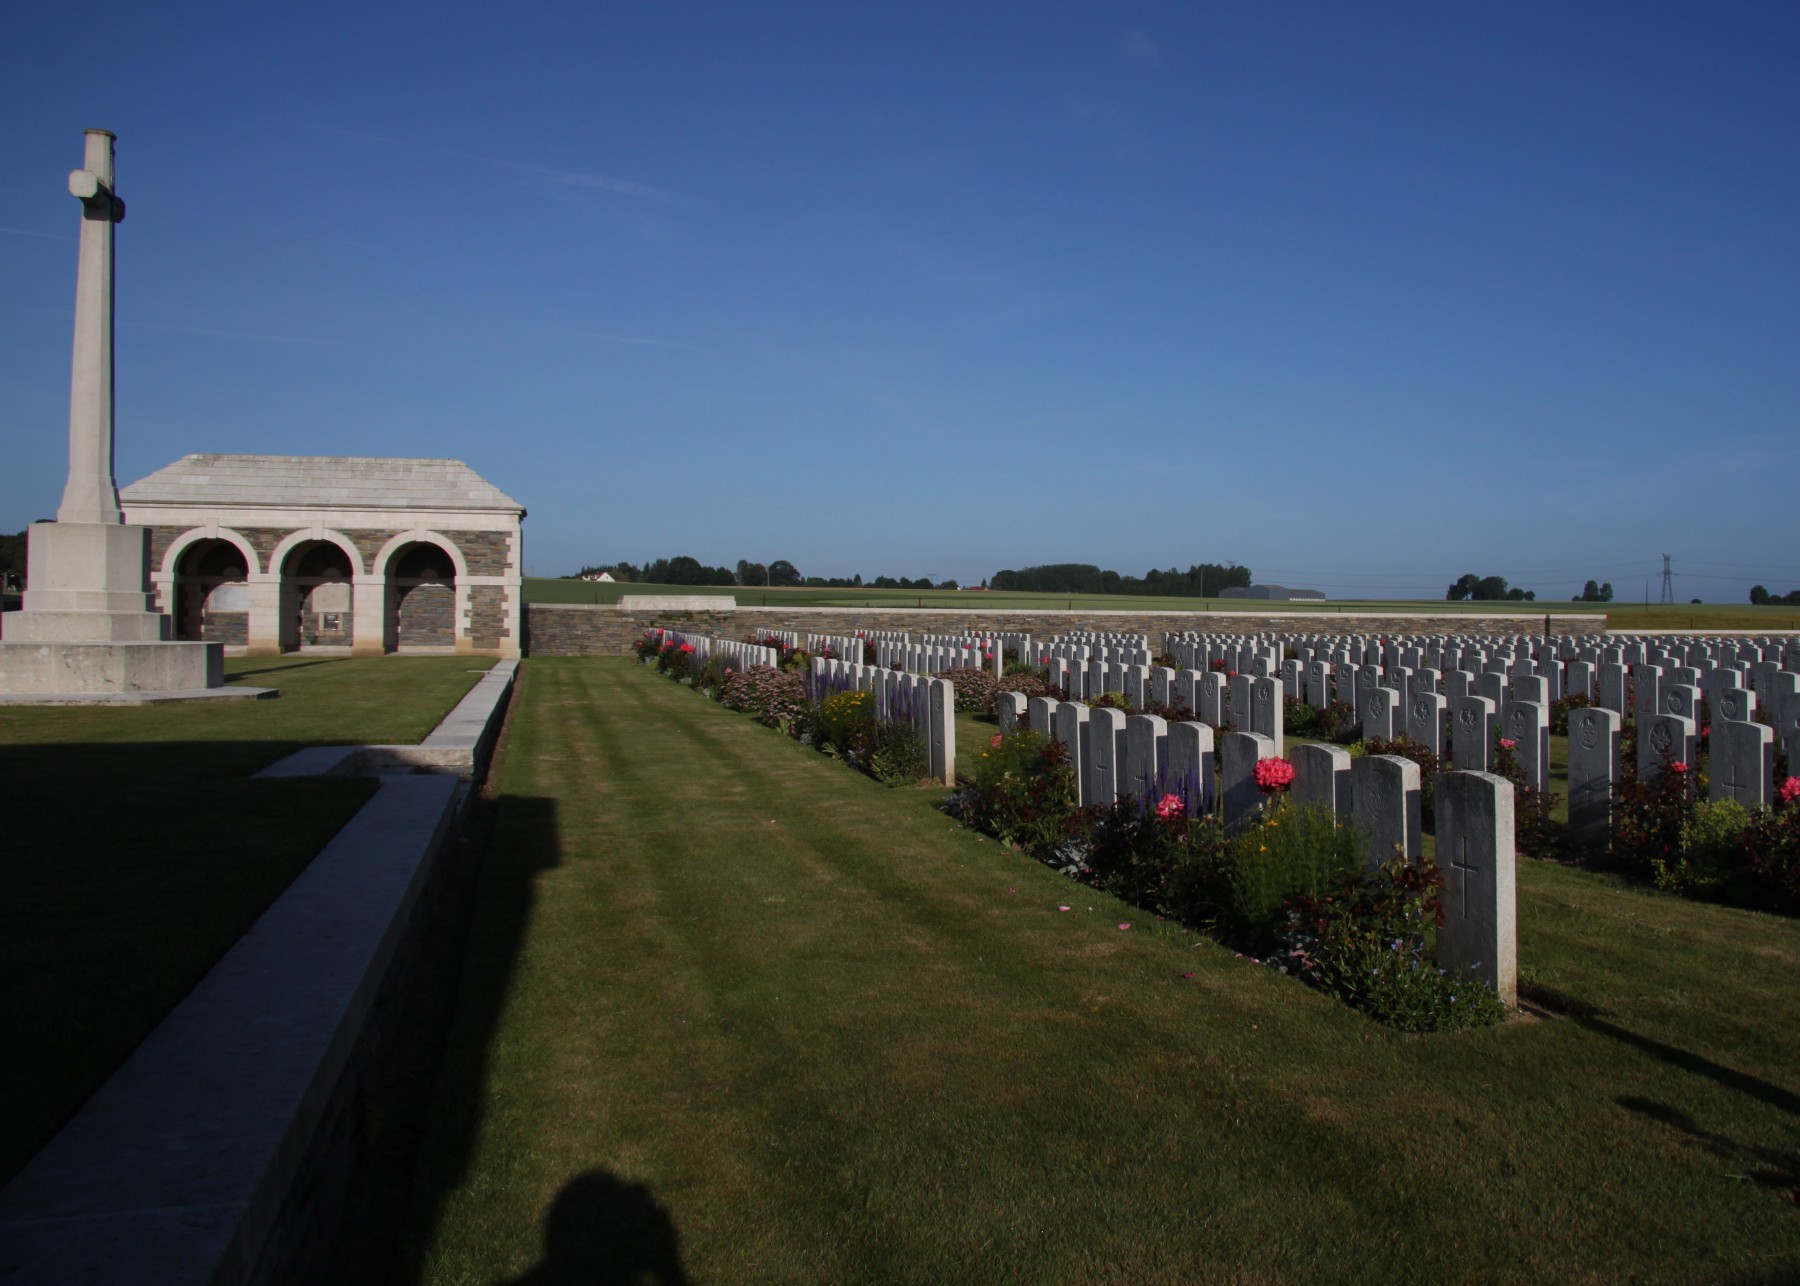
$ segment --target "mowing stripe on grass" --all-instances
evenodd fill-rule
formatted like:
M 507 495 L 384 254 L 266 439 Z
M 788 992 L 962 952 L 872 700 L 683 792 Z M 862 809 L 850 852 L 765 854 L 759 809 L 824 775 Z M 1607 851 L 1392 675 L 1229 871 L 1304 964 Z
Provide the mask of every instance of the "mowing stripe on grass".
M 1773 1158 L 1800 1152 L 1794 1118 L 1783 1110 L 1796 1045 L 1791 1021 L 1727 1079 L 1653 1053 L 1701 1043 L 1613 987 L 1615 1027 L 1655 1037 L 1651 1046 L 1566 1019 L 1425 1039 L 1396 1036 L 1298 985 L 956 828 L 931 806 L 941 791 L 887 790 L 627 660 L 535 660 L 525 668 L 459 1011 L 418 1189 L 419 1270 L 431 1282 L 494 1281 L 543 1263 L 546 1220 L 560 1229 L 551 1258 L 559 1268 L 615 1266 L 677 1237 L 683 1263 L 698 1279 L 815 1281 L 1454 1279 L 1580 1280 L 1758 1273 L 1800 1264 L 1800 1225 L 1778 1184 L 1733 1180 L 1728 1152 L 1694 1146 L 1699 1133 Z M 1552 934 L 1524 966 L 1560 969 L 1572 989 L 1588 985 L 1583 952 Z M 1642 898 L 1588 881 L 1599 914 L 1636 913 Z M 1691 976 L 1727 1012 L 1744 1000 L 1730 977 Z M 1747 918 L 1777 951 L 1800 946 L 1792 924 Z M 1677 924 L 1696 908 L 1654 903 Z

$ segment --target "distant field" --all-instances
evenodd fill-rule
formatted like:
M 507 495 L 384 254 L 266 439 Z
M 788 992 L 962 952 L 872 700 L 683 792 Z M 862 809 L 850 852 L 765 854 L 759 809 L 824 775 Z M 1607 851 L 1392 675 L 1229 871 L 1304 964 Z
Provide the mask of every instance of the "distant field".
M 1574 602 L 1462 603 L 1443 601 L 1341 601 L 1272 603 L 1252 600 L 1109 595 L 1050 595 L 1020 592 L 930 591 L 824 588 L 754 588 L 605 584 L 546 578 L 527 578 L 523 584 L 526 603 L 614 604 L 624 593 L 735 596 L 740 606 L 928 608 L 1136 611 L 1252 612 L 1289 611 L 1326 614 L 1382 612 L 1430 613 L 1435 615 L 1513 613 L 1529 616 L 1606 613 L 1609 629 L 1740 630 L 1800 631 L 1800 607 L 1714 604 L 1660 606 L 1587 604 Z
M 851 607 L 1073 610 L 1262 612 L 1273 609 L 1331 613 L 1356 611 L 1427 610 L 1447 612 L 1514 611 L 1519 605 L 1435 603 L 1417 604 L 1342 602 L 1270 603 L 1256 600 L 1088 594 L 1048 594 L 1000 591 L 916 591 L 883 589 L 722 587 L 603 584 L 529 577 L 525 582 L 526 602 L 612 604 L 623 594 L 734 595 L 741 606 Z M 1522 605 L 1526 614 L 1574 610 L 1578 604 Z

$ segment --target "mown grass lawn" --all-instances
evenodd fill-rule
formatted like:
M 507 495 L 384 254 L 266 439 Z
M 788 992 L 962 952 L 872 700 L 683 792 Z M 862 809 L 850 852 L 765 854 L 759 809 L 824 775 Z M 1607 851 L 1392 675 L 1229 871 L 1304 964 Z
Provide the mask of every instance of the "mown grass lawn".
M 0 779 L 6 786 L 0 868 L 0 1021 L 7 1056 L 0 1058 L 0 1181 L 16 1172 L 263 911 L 374 791 L 370 781 L 317 779 L 251 780 L 251 774 L 304 745 L 417 742 L 448 712 L 492 661 L 476 658 L 327 658 L 229 659 L 228 680 L 282 691 L 277 699 L 133 707 L 0 708 Z
M 430 1283 L 495 1282 L 535 1269 L 577 1280 L 677 1264 L 701 1281 L 1784 1281 L 1800 1273 L 1800 924 L 1646 894 L 1582 872 L 1529 861 L 1521 864 L 1521 965 L 1579 1013 L 1430 1039 L 1398 1036 L 1265 968 L 1103 897 L 953 825 L 932 807 L 939 791 L 885 789 L 626 660 L 533 660 L 524 673 L 448 1056 L 419 1173 L 412 1268 Z

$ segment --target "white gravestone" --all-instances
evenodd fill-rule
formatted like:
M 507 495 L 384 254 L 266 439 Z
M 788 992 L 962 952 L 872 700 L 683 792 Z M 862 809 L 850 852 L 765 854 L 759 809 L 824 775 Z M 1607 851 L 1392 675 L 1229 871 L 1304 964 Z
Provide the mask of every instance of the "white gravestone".
M 1391 741 L 1395 733 L 1395 703 L 1396 693 L 1391 689 L 1378 686 L 1365 686 L 1361 688 L 1359 712 L 1362 737 L 1366 740 L 1382 739 Z
M 1652 714 L 1638 718 L 1637 770 L 1640 781 L 1649 782 L 1660 776 L 1665 756 L 1685 765 L 1691 770 L 1694 766 L 1697 741 L 1696 723 L 1691 719 L 1671 714 Z
M 1090 785 L 1089 792 L 1091 805 L 1099 807 L 1109 807 L 1116 802 L 1119 792 L 1119 756 L 1126 718 L 1122 711 L 1103 707 L 1095 707 L 1090 710 L 1086 726 L 1087 737 L 1085 749 L 1086 768 Z
M 1530 788 L 1539 794 L 1541 803 L 1548 786 L 1549 760 L 1549 713 L 1547 707 L 1537 702 L 1509 699 L 1501 713 L 1503 736 L 1514 743 L 1514 755 Z
M 999 728 L 1002 734 L 1009 733 L 1026 717 L 1026 699 L 1022 693 L 1014 692 L 1002 692 L 996 695 L 996 712 Z
M 1735 686 L 1723 685 L 1713 688 L 1708 697 L 1715 727 L 1720 722 L 1746 722 L 1754 720 L 1757 706 L 1757 699 L 1754 691 Z
M 1158 716 L 1136 715 L 1127 718 L 1125 728 L 1125 750 L 1119 782 L 1120 795 L 1129 794 L 1141 801 L 1154 801 L 1161 798 L 1161 767 L 1166 758 L 1168 728 L 1165 720 Z
M 1348 750 L 1341 746 L 1307 743 L 1296 745 L 1290 754 L 1296 773 L 1291 789 L 1295 805 L 1323 807 L 1341 818 L 1348 818 L 1352 811 L 1352 760 Z
M 1435 785 L 1439 868 L 1444 877 L 1443 922 L 1438 934 L 1438 963 L 1459 980 L 1468 974 L 1493 989 L 1510 1008 L 1517 1005 L 1517 920 L 1512 783 L 1488 773 L 1454 771 L 1440 774 Z
M 1612 801 L 1621 770 L 1622 719 L 1618 712 L 1601 706 L 1570 711 L 1568 749 L 1568 822 L 1571 840 L 1579 852 L 1604 850 L 1609 840 Z
M 929 716 L 930 771 L 934 779 L 947 786 L 954 786 L 956 762 L 954 685 L 950 680 L 931 679 L 926 694 Z
M 1418 765 L 1407 758 L 1389 755 L 1364 755 L 1352 763 L 1353 816 L 1366 838 L 1371 869 L 1401 853 L 1410 860 L 1417 860 L 1422 851 L 1422 798 Z
M 1172 724 L 1168 727 L 1166 789 L 1180 796 L 1189 814 L 1197 815 L 1212 812 L 1215 790 L 1215 762 L 1213 729 L 1201 723 L 1184 721 Z
M 1263 801 L 1255 779 L 1255 765 L 1263 759 L 1273 757 L 1273 744 L 1269 739 L 1258 734 L 1228 731 L 1220 740 L 1220 791 L 1224 824 L 1228 834 L 1238 833 L 1248 825 Z
M 1701 716 L 1701 694 L 1698 685 L 1675 683 L 1670 682 L 1660 685 L 1658 711 L 1663 714 L 1674 715 L 1699 723 Z
M 1496 714 L 1494 703 L 1485 696 L 1471 695 L 1451 700 L 1452 758 L 1455 769 L 1466 771 L 1485 771 L 1489 766 L 1494 746 L 1494 725 Z
M 1084 807 L 1089 806 L 1091 785 L 1086 774 L 1085 748 L 1087 724 L 1089 715 L 1088 707 L 1077 701 L 1059 702 L 1053 714 L 1053 735 L 1064 747 L 1077 787 L 1079 804 Z
M 1712 725 L 1710 736 L 1710 799 L 1730 798 L 1747 808 L 1767 807 L 1773 798 L 1774 733 L 1767 725 L 1737 720 L 1722 720 Z
M 1408 739 L 1426 747 L 1436 757 L 1441 758 L 1444 752 L 1447 703 L 1444 697 L 1434 692 L 1418 690 L 1411 699 L 1407 707 L 1406 735 Z

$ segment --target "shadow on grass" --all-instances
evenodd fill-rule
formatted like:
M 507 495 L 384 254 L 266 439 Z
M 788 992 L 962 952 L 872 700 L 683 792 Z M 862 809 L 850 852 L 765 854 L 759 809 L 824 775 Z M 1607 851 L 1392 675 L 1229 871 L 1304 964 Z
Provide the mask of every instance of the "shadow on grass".
M 565 1283 L 586 1286 L 682 1286 L 689 1281 L 681 1260 L 679 1238 L 671 1216 L 646 1186 L 628 1182 L 601 1169 L 578 1174 L 559 1193 L 545 1219 L 543 1259 L 527 1273 L 513 1280 L 510 1286 L 560 1286 Z
M 1572 1014 L 1571 1019 L 1586 1029 L 1612 1038 L 1684 1071 L 1707 1078 L 1722 1086 L 1747 1095 L 1791 1115 L 1800 1115 L 1800 1096 L 1762 1079 L 1712 1061 L 1704 1057 L 1631 1031 L 1596 1016 Z
M 405 993 L 394 1004 L 401 1026 L 359 1109 L 365 1145 L 351 1182 L 347 1216 L 335 1239 L 329 1280 L 347 1285 L 419 1281 L 425 1276 L 424 1250 L 433 1242 L 449 1194 L 462 1183 L 479 1133 L 489 1050 L 534 909 L 538 877 L 561 864 L 555 800 L 483 793 L 465 821 L 462 849 L 449 871 Z M 641 1280 L 638 1276 L 568 1270 L 592 1240 L 571 1225 L 577 1217 L 620 1221 L 644 1200 L 613 1178 L 596 1173 L 573 1179 L 549 1217 L 546 1259 L 524 1282 Z
M 278 674 L 317 666 L 339 664 L 353 659 L 341 656 L 283 664 L 276 664 L 254 669 L 234 669 L 227 673 L 227 682 L 267 674 Z
M 0 859 L 0 1029 L 14 1036 L 0 1065 L 0 1180 L 16 1172 L 251 925 L 374 792 L 373 781 L 318 778 L 250 779 L 248 774 L 298 744 L 258 741 L 18 743 L 0 746 L 0 779 L 7 791 Z
M 1706 1130 L 1685 1113 L 1669 1105 L 1636 1096 L 1621 1096 L 1613 1100 L 1620 1106 L 1678 1131 L 1709 1152 L 1743 1171 L 1740 1176 L 1775 1191 L 1791 1204 L 1800 1206 L 1800 1153 L 1739 1142 L 1725 1135 Z

